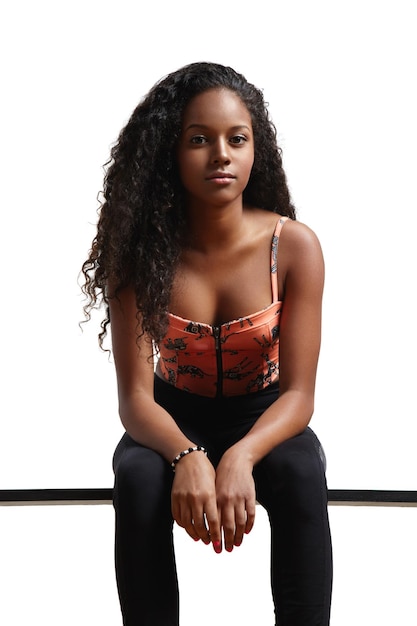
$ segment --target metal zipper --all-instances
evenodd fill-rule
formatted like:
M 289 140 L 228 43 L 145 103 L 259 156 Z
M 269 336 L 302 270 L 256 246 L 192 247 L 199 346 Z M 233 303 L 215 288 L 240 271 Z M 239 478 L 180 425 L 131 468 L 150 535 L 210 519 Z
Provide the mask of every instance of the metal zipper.
M 216 358 L 217 366 L 217 397 L 221 397 L 223 390 L 223 373 L 222 360 L 221 347 L 220 336 L 221 328 L 218 326 L 213 326 L 213 335 L 215 343 Z

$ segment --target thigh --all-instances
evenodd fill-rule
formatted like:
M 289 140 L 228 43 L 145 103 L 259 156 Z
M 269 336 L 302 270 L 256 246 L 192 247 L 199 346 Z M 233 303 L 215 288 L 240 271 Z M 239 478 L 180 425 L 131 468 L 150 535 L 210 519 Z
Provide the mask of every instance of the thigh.
M 173 522 L 171 511 L 171 489 L 173 473 L 169 465 L 158 453 L 137 443 L 125 433 L 116 449 L 114 459 L 115 486 L 114 490 L 115 524 L 115 559 L 117 583 L 124 624 L 129 625 L 157 626 L 178 625 L 178 590 L 172 530 Z
M 255 470 L 255 476 L 258 500 L 267 510 L 271 526 L 271 578 L 274 601 L 279 624 L 305 626 L 315 624 L 322 626 L 328 625 L 332 583 L 332 551 L 327 509 L 327 488 L 325 474 L 324 454 L 317 438 L 308 428 L 304 433 L 283 443 L 266 456 Z
M 325 474 L 326 462 L 323 449 L 316 435 L 311 429 L 307 428 L 304 432 L 284 442 L 271 451 L 256 467 L 254 471 L 258 501 L 268 509 L 278 501 L 284 501 L 291 504 L 299 509 L 317 509 L 317 503 L 327 508 L 327 487 Z
M 113 461 L 113 465 L 115 477 L 114 490 L 114 504 L 117 509 L 128 509 L 131 516 L 143 518 L 155 516 L 164 511 L 170 511 L 170 498 L 173 476 L 172 470 L 164 458 L 153 450 L 137 443 L 125 432 L 115 451 Z

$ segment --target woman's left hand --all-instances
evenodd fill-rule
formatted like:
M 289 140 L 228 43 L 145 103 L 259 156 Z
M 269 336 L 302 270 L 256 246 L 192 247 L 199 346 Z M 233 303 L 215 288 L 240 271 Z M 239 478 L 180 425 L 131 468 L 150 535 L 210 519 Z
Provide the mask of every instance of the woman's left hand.
M 216 492 L 219 515 L 224 542 L 224 546 L 227 551 L 231 552 L 234 546 L 241 546 L 244 535 L 250 532 L 254 525 L 256 501 L 255 486 L 253 476 L 253 465 L 236 450 L 230 448 L 223 456 L 216 470 Z

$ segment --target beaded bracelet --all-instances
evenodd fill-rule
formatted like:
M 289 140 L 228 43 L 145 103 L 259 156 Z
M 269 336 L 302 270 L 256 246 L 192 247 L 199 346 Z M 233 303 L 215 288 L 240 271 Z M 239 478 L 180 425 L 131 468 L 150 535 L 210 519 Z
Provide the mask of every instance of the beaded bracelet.
M 174 473 L 175 471 L 175 467 L 178 462 L 186 455 L 196 451 L 200 451 L 204 452 L 207 457 L 207 451 L 203 446 L 197 445 L 199 446 L 191 447 L 179 453 L 173 460 L 171 464 L 171 468 L 172 466 Z

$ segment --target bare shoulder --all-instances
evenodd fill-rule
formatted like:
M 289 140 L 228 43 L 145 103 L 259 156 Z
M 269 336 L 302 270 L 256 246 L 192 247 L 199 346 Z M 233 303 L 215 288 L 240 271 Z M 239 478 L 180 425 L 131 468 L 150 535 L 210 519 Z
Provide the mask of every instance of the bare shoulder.
M 310 227 L 299 221 L 288 219 L 282 229 L 280 240 L 280 251 L 286 255 L 297 256 L 301 254 L 316 255 L 322 258 L 322 251 L 320 242 L 318 236 Z
M 323 262 L 323 258 L 322 251 L 319 239 L 315 232 L 305 223 L 288 218 L 283 225 L 279 239 L 279 260 L 282 272 L 283 266 L 292 262 L 301 261 L 305 258 L 311 259 L 315 258 L 319 261 Z M 258 229 L 263 233 L 269 235 L 275 228 L 278 220 L 285 218 L 279 214 L 261 209 L 252 209 L 250 213 L 252 217 L 252 223 L 258 225 Z
M 310 248 L 309 247 L 317 248 L 317 247 L 321 249 L 319 239 L 315 232 L 306 224 L 296 220 L 288 219 L 285 223 L 282 232 L 283 234 L 282 241 L 293 246 Z
M 322 283 L 324 276 L 324 260 L 321 245 L 318 237 L 314 231 L 304 223 L 294 220 L 287 220 L 282 229 L 279 243 L 278 262 L 282 281 L 289 277 L 298 278 L 301 282 L 310 281 L 314 278 L 314 282 Z

